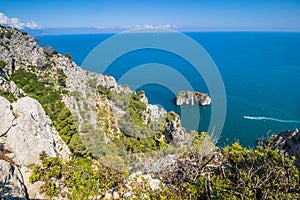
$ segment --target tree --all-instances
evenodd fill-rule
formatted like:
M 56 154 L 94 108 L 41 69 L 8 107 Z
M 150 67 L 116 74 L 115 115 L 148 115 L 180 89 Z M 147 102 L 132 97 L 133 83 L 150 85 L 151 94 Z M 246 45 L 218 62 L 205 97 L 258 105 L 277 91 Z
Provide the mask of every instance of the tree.
M 66 52 L 65 57 L 69 58 L 69 60 L 72 60 L 72 56 L 68 53 L 67 54 Z

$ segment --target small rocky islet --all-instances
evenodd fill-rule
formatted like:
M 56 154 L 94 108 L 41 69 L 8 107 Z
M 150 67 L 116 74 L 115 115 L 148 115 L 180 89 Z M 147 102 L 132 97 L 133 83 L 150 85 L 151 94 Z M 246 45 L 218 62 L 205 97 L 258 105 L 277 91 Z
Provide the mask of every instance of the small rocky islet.
M 194 105 L 207 106 L 211 104 L 211 97 L 207 94 L 201 92 L 191 91 L 180 91 L 176 96 L 176 104 L 177 106 L 184 105 Z

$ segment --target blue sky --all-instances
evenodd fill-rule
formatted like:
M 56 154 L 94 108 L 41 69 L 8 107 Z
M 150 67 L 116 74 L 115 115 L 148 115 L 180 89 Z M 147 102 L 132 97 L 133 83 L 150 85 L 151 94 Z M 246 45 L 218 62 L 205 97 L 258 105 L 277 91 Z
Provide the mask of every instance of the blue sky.
M 120 27 L 129 28 L 140 26 L 164 26 L 177 29 L 188 30 L 207 30 L 211 29 L 230 30 L 287 30 L 300 31 L 300 0 L 210 0 L 206 1 L 198 0 L 150 0 L 97 0 L 93 1 L 89 0 L 83 1 L 76 0 L 70 1 L 63 1 L 53 0 L 49 1 L 37 0 L 0 0 L 0 13 L 3 13 L 10 18 L 14 17 L 17 18 L 25 24 L 35 22 L 39 27 L 46 28 L 93 27 L 107 29 Z

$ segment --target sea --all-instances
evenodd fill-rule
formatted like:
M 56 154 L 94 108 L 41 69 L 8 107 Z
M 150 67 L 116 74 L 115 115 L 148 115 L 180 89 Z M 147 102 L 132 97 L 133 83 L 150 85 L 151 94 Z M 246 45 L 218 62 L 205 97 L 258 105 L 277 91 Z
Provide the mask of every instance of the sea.
M 218 145 L 223 146 L 238 141 L 244 146 L 255 147 L 259 139 L 266 138 L 273 134 L 285 130 L 293 130 L 300 127 L 300 33 L 296 32 L 189 32 L 184 34 L 199 43 L 211 57 L 218 69 L 223 81 L 226 93 L 226 116 L 224 126 L 218 140 Z M 104 72 L 113 76 L 119 81 L 124 73 L 140 65 L 152 63 L 158 63 L 162 65 L 169 66 L 173 69 L 181 69 L 180 73 L 184 74 L 195 90 L 209 93 L 205 82 L 201 76 L 194 76 L 190 68 L 191 63 L 176 54 L 162 50 L 147 48 L 133 51 L 118 57 Z M 196 106 L 175 106 L 175 93 L 163 84 L 145 82 L 145 84 L 137 86 L 134 79 L 125 82 L 117 82 L 139 90 L 144 90 L 150 103 L 163 107 L 168 111 L 174 111 L 181 115 L 185 113 L 181 124 L 188 130 L 207 131 L 211 117 L 211 106 L 202 107 Z M 62 54 L 69 53 L 75 62 L 80 66 L 92 50 L 99 44 L 116 34 L 83 34 L 61 35 L 51 35 L 35 36 L 41 46 L 50 46 Z M 165 78 L 176 85 L 178 81 L 166 74 Z M 87 66 L 83 66 L 87 70 L 97 72 L 97 69 Z M 146 79 L 147 74 L 138 74 Z M 195 117 L 195 112 L 201 116 L 199 118 Z M 199 121 L 196 127 L 195 120 Z

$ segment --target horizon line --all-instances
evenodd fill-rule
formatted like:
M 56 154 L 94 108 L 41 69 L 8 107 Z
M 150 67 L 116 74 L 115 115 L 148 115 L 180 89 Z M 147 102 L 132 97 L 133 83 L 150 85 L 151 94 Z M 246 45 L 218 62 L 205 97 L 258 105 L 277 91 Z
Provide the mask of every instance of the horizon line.
M 34 35 L 36 36 L 51 35 L 66 35 L 87 34 L 116 34 L 120 33 L 125 32 L 133 29 L 115 28 L 111 28 L 105 29 L 93 27 L 56 27 L 58 28 L 48 27 L 50 28 L 30 29 L 21 29 L 21 31 L 26 31 L 30 32 Z M 211 28 L 205 28 L 171 28 L 163 28 L 161 29 L 172 30 L 184 33 L 211 32 L 278 32 L 295 33 L 299 33 L 300 29 L 296 29 L 268 28 L 251 28 L 247 29 L 243 28 L 215 28 L 209 27 Z M 158 27 L 153 27 L 156 28 Z

